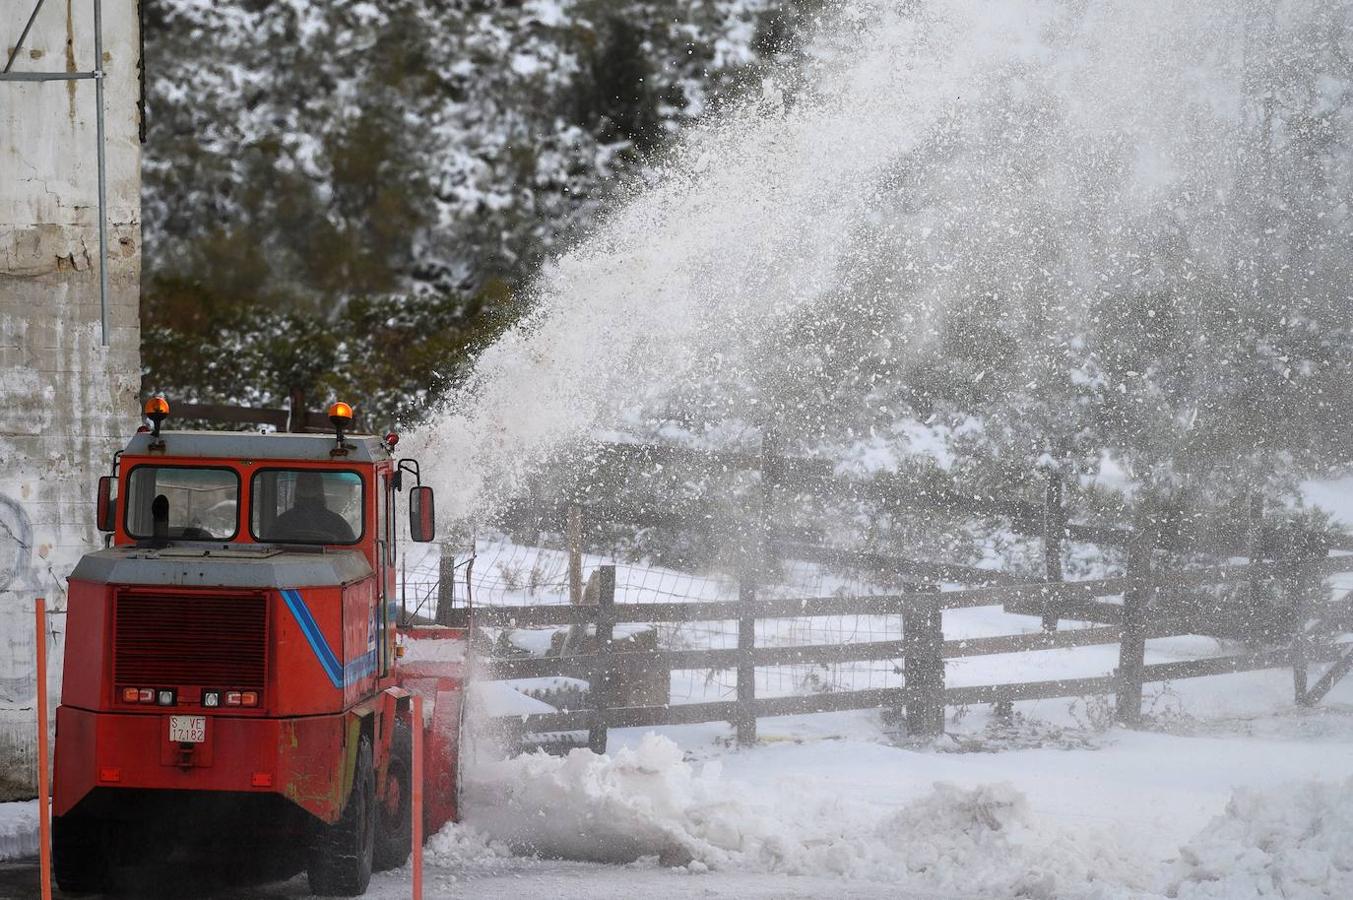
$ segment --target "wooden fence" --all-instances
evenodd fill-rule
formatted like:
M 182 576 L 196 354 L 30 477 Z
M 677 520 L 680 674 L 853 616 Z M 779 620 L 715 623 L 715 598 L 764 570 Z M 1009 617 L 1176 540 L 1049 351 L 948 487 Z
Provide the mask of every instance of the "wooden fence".
M 737 601 L 615 604 L 615 567 L 602 566 L 597 606 L 551 605 L 472 608 L 460 624 L 496 628 L 584 625 L 596 628 L 598 652 L 588 655 L 487 660 L 495 680 L 567 675 L 591 682 L 591 708 L 506 718 L 504 725 L 523 734 L 588 730 L 593 749 L 605 748 L 607 728 L 727 721 L 734 725 L 740 743 L 755 742 L 757 718 L 841 710 L 887 708 L 905 712 L 908 733 L 924 736 L 942 733 L 946 706 L 1106 694 L 1115 694 L 1118 720 L 1129 725 L 1140 722 L 1143 684 L 1279 667 L 1292 667 L 1296 702 L 1315 704 L 1353 665 L 1353 644 L 1314 639 L 1353 629 L 1353 601 L 1329 602 L 1323 592 L 1326 576 L 1353 570 L 1353 556 L 1333 556 L 1292 563 L 1260 562 L 1162 574 L 1149 571 L 1144 553 L 1129 576 L 1088 581 L 1052 582 L 870 596 L 759 599 L 753 586 L 744 584 Z M 1145 663 L 1146 640 L 1207 632 L 1206 624 L 1167 616 L 1171 592 L 1230 584 L 1255 584 L 1264 579 L 1281 580 L 1285 593 L 1308 611 L 1286 645 L 1219 657 L 1154 664 Z M 1098 677 L 954 687 L 945 684 L 944 659 L 1043 651 L 1118 643 L 1117 671 Z M 904 685 L 899 687 L 758 698 L 755 693 L 754 669 L 764 666 L 903 659 Z M 901 640 L 792 646 L 758 647 L 754 628 L 758 619 L 885 614 L 902 618 Z M 616 686 L 640 672 L 719 668 L 737 670 L 736 700 L 653 706 L 618 705 Z M 631 623 L 685 623 L 700 621 L 736 621 L 737 647 L 711 649 L 618 651 L 611 639 L 613 626 Z M 1010 613 L 1039 615 L 1053 607 L 1064 617 L 1098 624 L 1076 630 L 945 640 L 942 611 L 998 604 Z M 1313 687 L 1306 686 L 1309 666 L 1331 659 L 1337 662 Z M 1305 623 L 1315 617 L 1321 631 L 1308 635 Z M 1101 599 L 1122 596 L 1121 604 Z
M 652 472 L 756 470 L 760 488 L 747 499 L 746 517 L 728 531 L 755 545 L 753 555 L 860 567 L 929 583 L 954 582 L 968 586 L 953 591 L 915 590 L 891 595 L 763 600 L 750 580 L 741 584 L 738 601 L 615 604 L 613 572 L 597 606 L 477 607 L 469 621 L 476 627 L 587 625 L 597 628 L 599 652 L 587 656 L 493 660 L 493 677 L 506 679 L 555 675 L 579 676 L 592 682 L 592 709 L 518 717 L 509 727 L 529 733 L 589 730 L 593 747 L 603 747 L 606 728 L 729 720 L 743 743 L 755 740 L 757 717 L 879 707 L 903 711 L 909 733 L 927 736 L 942 732 L 946 706 L 1114 694 L 1117 720 L 1130 725 L 1140 721 L 1145 683 L 1291 666 L 1296 703 L 1315 704 L 1353 667 L 1353 646 L 1330 643 L 1329 635 L 1353 629 L 1350 599 L 1329 604 L 1325 578 L 1353 569 L 1353 557 L 1328 554 L 1353 547 L 1346 535 L 1314 534 L 1266 517 L 1262 502 L 1255 497 L 1202 514 L 1164 505 L 1137 509 L 1133 527 L 1073 520 L 1059 476 L 1048 474 L 1041 503 L 970 494 L 945 486 L 918 488 L 900 477 L 842 478 L 829 461 L 780 456 L 769 439 L 758 453 L 707 452 L 652 445 L 602 444 L 597 454 L 616 465 Z M 790 494 L 820 498 L 866 499 L 888 509 L 1007 520 L 1013 531 L 1042 540 L 1044 580 L 1031 583 L 1006 573 L 820 545 L 820 536 L 785 524 L 774 508 L 778 497 Z M 1275 583 L 1292 628 L 1260 649 L 1222 657 L 1146 664 L 1146 640 L 1185 635 L 1225 636 L 1217 616 L 1187 603 L 1221 586 L 1243 585 L 1242 595 L 1259 598 L 1268 582 Z M 562 532 L 574 509 L 593 522 L 699 529 L 718 519 L 700 499 L 687 507 L 647 502 L 622 479 L 586 494 L 547 503 L 531 497 L 515 511 L 515 524 Z M 1118 665 L 1111 674 L 1085 678 L 954 687 L 945 683 L 944 659 L 1118 644 Z M 756 667 L 901 659 L 904 686 L 761 698 L 754 695 Z M 900 640 L 758 648 L 756 620 L 855 614 L 897 616 L 903 621 Z M 656 706 L 621 706 L 614 689 L 626 676 L 655 669 L 735 669 L 735 700 Z M 616 623 L 737 622 L 737 646 L 721 649 L 617 651 L 607 639 Z M 992 605 L 1041 619 L 1042 632 L 946 641 L 943 610 Z M 1062 555 L 1071 540 L 1127 549 L 1126 575 L 1084 582 L 1063 580 Z M 1160 558 L 1246 557 L 1249 563 L 1155 571 L 1154 563 Z M 1332 659 L 1336 664 L 1310 685 L 1308 667 Z M 1058 632 L 1060 620 L 1094 623 L 1090 627 Z M 1318 632 L 1305 631 L 1313 618 Z

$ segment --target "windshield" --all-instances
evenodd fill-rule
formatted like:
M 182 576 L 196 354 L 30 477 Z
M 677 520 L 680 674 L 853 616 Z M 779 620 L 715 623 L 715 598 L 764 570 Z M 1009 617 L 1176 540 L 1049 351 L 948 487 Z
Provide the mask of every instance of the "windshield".
M 134 538 L 156 537 L 155 516 L 157 505 L 162 509 L 166 523 L 163 537 L 193 540 L 230 540 L 238 532 L 237 513 L 240 477 L 231 469 L 160 466 L 136 466 L 129 475 L 126 511 L 126 530 Z
M 251 482 L 251 529 L 255 540 L 270 542 L 328 544 L 350 544 L 360 540 L 363 530 L 363 483 L 360 475 L 350 471 L 318 471 L 311 469 L 270 469 L 257 472 Z

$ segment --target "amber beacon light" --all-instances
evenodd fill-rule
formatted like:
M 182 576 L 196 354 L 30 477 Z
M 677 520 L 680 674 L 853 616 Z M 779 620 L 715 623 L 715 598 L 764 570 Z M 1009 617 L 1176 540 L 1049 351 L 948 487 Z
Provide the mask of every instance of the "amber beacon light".
M 143 415 L 153 423 L 153 435 L 159 437 L 162 422 L 169 416 L 170 408 L 166 399 L 160 395 L 148 399 L 143 406 Z
M 352 407 L 347 403 L 340 401 L 332 404 L 328 410 L 328 418 L 336 429 L 338 442 L 342 444 L 344 431 L 349 429 L 353 421 L 353 414 Z

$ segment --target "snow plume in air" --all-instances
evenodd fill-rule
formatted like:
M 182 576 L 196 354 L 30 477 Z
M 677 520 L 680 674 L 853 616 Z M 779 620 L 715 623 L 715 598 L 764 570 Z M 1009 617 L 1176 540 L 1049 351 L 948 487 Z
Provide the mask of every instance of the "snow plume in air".
M 483 355 L 470 386 L 435 430 L 421 434 L 438 466 L 454 514 L 482 513 L 511 492 L 525 472 L 644 397 L 700 382 L 713 371 L 741 365 L 741 349 L 755 342 L 767 324 L 831 294 L 889 163 L 918 144 L 937 119 L 996 62 L 1035 53 L 1039 14 L 974 2 L 904 14 L 886 5 L 861 4 L 842 10 L 818 59 L 786 84 L 768 79 L 761 94 L 698 129 L 647 180 L 649 185 L 616 210 L 584 242 L 551 265 L 535 286 L 534 313 Z
M 1331 371 L 1277 347 L 1291 337 L 1312 359 L 1322 351 L 1309 338 L 1346 313 L 1350 234 L 1336 200 L 1353 180 L 1347 154 L 1349 78 L 1334 71 L 1349 13 L 1329 0 L 1290 3 L 1142 0 L 953 2 L 840 3 L 821 26 L 801 67 L 769 76 L 759 94 L 696 127 L 592 233 L 546 269 L 533 287 L 533 313 L 482 356 L 468 388 L 420 439 L 449 513 L 482 517 L 516 492 L 526 474 L 635 411 L 683 405 L 718 420 L 778 423 L 809 438 L 848 431 L 840 416 L 896 417 L 910 362 L 935 354 L 929 369 L 991 392 L 988 360 L 1004 374 L 993 415 L 1074 442 L 1081 423 L 1065 414 L 1083 400 L 1109 437 L 1174 466 L 1188 466 L 1191 448 L 1207 456 L 1194 469 L 1210 472 L 1240 414 L 1229 413 L 1232 394 L 1274 398 L 1277 410 L 1294 408 L 1283 390 Z M 961 361 L 935 349 L 956 327 L 988 342 Z M 1236 376 L 1236 361 L 1264 357 L 1282 382 Z M 1043 420 L 1023 408 L 1059 392 L 1065 397 Z M 1316 384 L 1307 393 L 1331 403 L 1331 385 Z

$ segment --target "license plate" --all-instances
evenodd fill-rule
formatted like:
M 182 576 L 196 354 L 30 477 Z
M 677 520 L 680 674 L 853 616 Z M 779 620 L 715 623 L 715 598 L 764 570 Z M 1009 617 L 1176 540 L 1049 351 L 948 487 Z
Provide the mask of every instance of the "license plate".
M 202 716 L 170 716 L 169 723 L 169 741 L 177 743 L 203 743 L 205 739 L 205 728 L 206 718 Z

